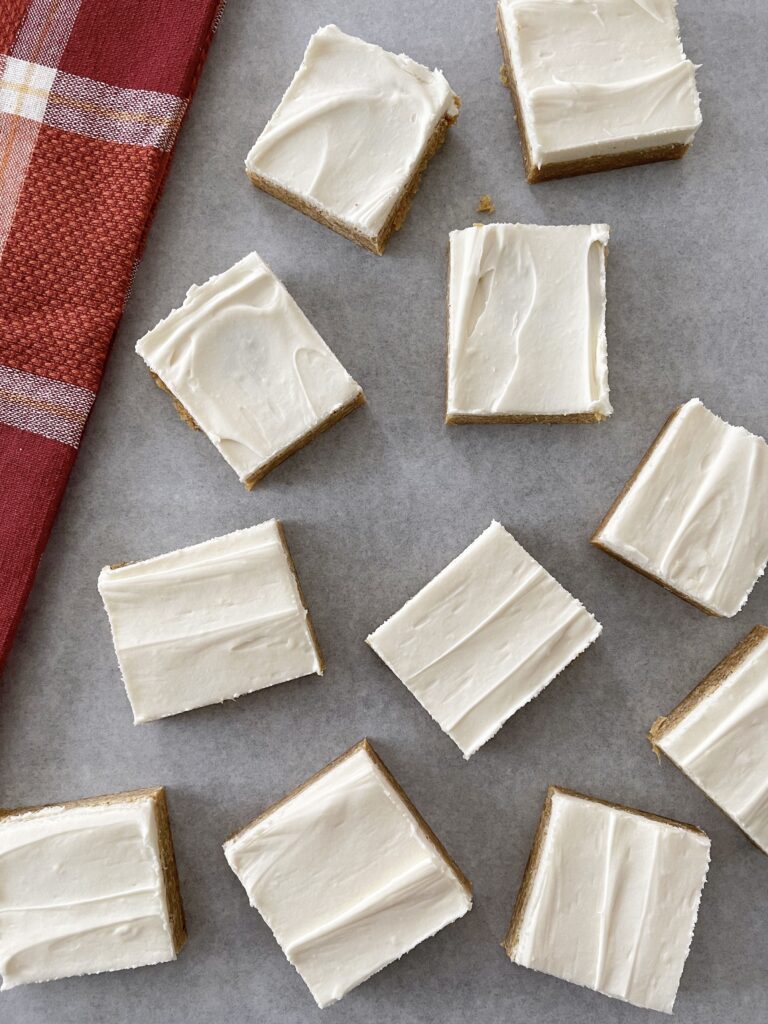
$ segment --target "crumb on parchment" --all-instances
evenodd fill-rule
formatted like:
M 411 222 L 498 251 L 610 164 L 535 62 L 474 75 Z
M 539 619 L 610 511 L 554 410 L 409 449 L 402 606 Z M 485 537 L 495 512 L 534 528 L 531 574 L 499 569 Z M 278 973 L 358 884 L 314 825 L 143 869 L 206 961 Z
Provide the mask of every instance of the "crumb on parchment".
M 481 213 L 495 213 L 495 206 L 490 195 L 484 194 L 479 199 L 476 212 Z

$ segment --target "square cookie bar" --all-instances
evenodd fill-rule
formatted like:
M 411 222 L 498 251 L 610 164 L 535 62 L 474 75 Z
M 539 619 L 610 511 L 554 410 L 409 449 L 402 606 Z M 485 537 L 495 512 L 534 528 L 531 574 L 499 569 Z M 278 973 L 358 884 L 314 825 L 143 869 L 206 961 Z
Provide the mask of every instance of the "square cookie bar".
M 295 967 L 320 1007 L 328 1006 L 427 938 L 466 913 L 472 906 L 471 886 L 365 739 L 251 822 L 223 846 L 227 860 L 247 892 L 250 902 L 266 921 L 290 963 Z
M 512 962 L 551 975 L 644 1008 L 671 1013 L 692 937 L 709 862 L 710 839 L 699 828 L 550 786 L 504 946 Z
M 655 749 L 661 751 L 694 782 L 742 829 L 763 852 L 768 853 L 768 628 L 760 625 L 755 627 L 670 714 L 655 721 L 648 736 Z
M 173 396 L 183 419 L 204 432 L 248 489 L 294 452 L 363 403 L 363 391 L 345 370 L 285 288 L 255 251 L 201 286 L 192 285 L 181 305 L 136 343 L 136 352 L 143 358 L 159 385 Z
M 495 520 L 472 544 L 367 639 L 368 643 L 468 758 L 497 732 L 508 718 L 543 690 L 558 674 L 599 636 L 602 627 L 577 599 L 572 596 Z
M 449 262 L 447 394 L 446 422 L 451 423 L 488 422 L 590 422 L 602 420 L 613 412 L 609 400 L 605 322 L 605 266 L 609 230 L 607 225 L 543 226 L 512 224 L 479 225 L 450 233 Z
M 497 25 L 504 58 L 503 77 L 512 91 L 528 182 L 536 182 L 554 178 L 682 157 L 689 147 L 702 120 L 693 64 L 684 56 L 674 0 L 498 0 Z
M 255 185 L 374 253 L 382 254 L 391 233 L 401 227 L 428 161 L 443 143 L 448 128 L 458 117 L 459 102 L 440 70 L 431 71 L 404 55 L 396 55 L 328 25 L 312 35 L 300 66 L 279 105 L 246 158 L 246 171 Z
M 173 961 L 187 939 L 164 789 L 154 788 L 85 799 L 57 805 L 0 811 L 0 969 L 3 990 L 25 984 Z
M 742 608 L 768 560 L 768 445 L 764 439 L 718 418 L 694 398 L 674 411 L 592 537 L 593 544 L 709 614 L 731 618 Z
M 139 562 L 103 568 L 97 584 L 109 618 L 114 646 L 137 725 L 228 699 L 323 670 L 323 662 L 280 522 L 271 521 Z

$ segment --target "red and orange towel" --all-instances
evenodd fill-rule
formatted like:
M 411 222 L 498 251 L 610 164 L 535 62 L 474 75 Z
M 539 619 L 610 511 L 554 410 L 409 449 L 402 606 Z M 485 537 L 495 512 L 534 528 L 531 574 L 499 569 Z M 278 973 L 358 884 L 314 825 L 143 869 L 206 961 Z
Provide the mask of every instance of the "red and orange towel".
M 0 6 L 0 666 L 5 660 L 73 463 L 151 216 L 165 177 L 176 135 L 195 87 L 224 0 L 6 0 Z

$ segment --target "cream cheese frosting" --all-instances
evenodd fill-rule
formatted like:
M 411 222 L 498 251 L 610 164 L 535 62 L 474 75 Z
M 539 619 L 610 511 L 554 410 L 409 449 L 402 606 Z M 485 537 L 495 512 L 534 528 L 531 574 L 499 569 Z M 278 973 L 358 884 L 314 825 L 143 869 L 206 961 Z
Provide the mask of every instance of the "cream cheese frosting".
M 371 647 L 407 687 L 468 758 L 500 729 L 506 720 L 534 697 L 599 636 L 602 628 L 595 618 L 525 551 L 499 523 L 494 521 L 473 543 L 366 640 Z
M 691 941 L 709 861 L 710 839 L 701 831 L 552 788 L 549 797 L 549 817 L 522 915 L 512 961 L 645 1008 L 671 1013 Z
M 768 853 L 768 630 L 762 629 L 762 638 L 725 678 L 653 742 L 719 806 L 727 813 L 764 852 Z
M 174 960 L 176 956 L 165 893 L 153 800 L 149 797 L 139 800 L 41 808 L 0 818 L 0 971 L 3 991 L 27 983 L 130 968 Z
M 312 673 L 322 674 L 323 667 L 279 522 L 271 521 L 147 560 L 102 570 L 97 584 L 110 620 L 114 645 L 136 723 L 142 723 L 239 696 Z
M 535 166 L 671 145 L 690 145 L 702 119 L 695 79 L 695 67 L 683 52 L 676 12 L 676 0 L 499 0 L 499 12 L 514 74 L 531 158 Z
M 740 610 L 768 562 L 768 446 L 764 439 L 723 421 L 703 406 L 699 399 L 690 399 L 670 419 L 628 487 L 593 537 L 594 543 L 651 576 L 713 614 L 730 618 Z
M 362 390 L 341 365 L 283 285 L 254 251 L 224 272 L 190 288 L 182 306 L 173 311 L 137 343 L 135 350 L 188 412 L 234 470 L 246 483 L 350 407 L 362 400 Z
M 359 745 L 227 842 L 224 847 L 226 858 L 286 955 L 306 983 L 319 1006 L 326 1007 L 409 950 L 471 909 L 471 892 L 365 745 Z
M 608 225 L 544 226 L 493 223 L 450 233 L 447 417 L 560 416 L 575 414 L 610 415 L 605 324 L 605 259 L 609 233 Z
M 346 34 L 332 24 L 319 29 L 310 39 L 301 65 L 281 101 L 247 157 L 245 169 L 300 198 L 304 203 L 343 222 L 350 228 L 374 239 L 379 234 L 420 164 L 440 120 L 458 115 L 456 98 L 442 73 Z

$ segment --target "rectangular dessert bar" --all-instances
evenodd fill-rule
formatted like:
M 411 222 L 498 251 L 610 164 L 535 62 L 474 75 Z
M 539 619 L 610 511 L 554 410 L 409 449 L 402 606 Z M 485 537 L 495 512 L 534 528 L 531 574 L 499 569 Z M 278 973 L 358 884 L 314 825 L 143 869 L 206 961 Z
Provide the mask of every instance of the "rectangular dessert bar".
M 363 403 L 363 392 L 339 362 L 280 281 L 254 251 L 226 271 L 189 290 L 183 303 L 137 342 L 136 348 L 159 385 L 171 394 L 183 419 L 204 432 L 248 489 L 295 452 Z
M 402 54 L 397 55 L 341 31 L 333 24 L 319 29 L 310 39 L 301 65 L 279 105 L 246 158 L 246 171 L 256 186 L 378 255 L 382 253 L 391 234 L 402 226 L 426 165 L 444 141 L 448 128 L 458 117 L 459 102 L 440 70 L 432 71 Z
M 47 806 L 0 811 L 0 971 L 3 991 L 23 984 L 144 966 L 173 960 L 187 939 L 164 789 L 158 788 L 126 792 Z
M 600 634 L 602 627 L 577 599 L 573 597 L 495 520 L 472 544 L 368 638 L 367 642 L 468 758 L 497 733 L 506 720 L 537 695 Z
M 513 962 L 648 1009 L 671 1012 L 691 942 L 709 862 L 710 841 L 705 833 L 693 826 L 550 786 L 504 945 Z
M 611 415 L 607 369 L 605 270 L 609 230 L 606 224 L 556 226 L 493 223 L 450 233 L 449 266 L 447 391 L 447 423 L 594 422 Z
M 363 740 L 225 842 L 225 857 L 247 892 L 250 902 L 266 921 L 290 963 L 295 967 L 320 1007 L 328 1006 L 409 950 L 467 912 L 473 904 L 470 885 L 367 741 Z
M 528 182 L 534 182 L 662 160 L 678 159 L 686 153 L 702 120 L 693 64 L 684 56 L 674 0 L 497 0 L 497 26 L 504 59 L 503 76 L 513 95 Z
M 768 446 L 764 439 L 727 423 L 705 408 L 697 398 L 675 409 L 593 535 L 591 543 L 710 615 L 732 617 L 742 608 L 768 561 Z
M 651 727 L 649 738 L 655 749 L 662 752 L 702 789 L 706 795 L 730 817 L 764 853 L 768 853 L 768 628 L 759 624 L 713 669 L 669 715 L 658 718 Z
M 280 521 L 271 521 L 143 561 L 103 569 L 97 582 L 110 622 L 113 641 L 136 724 L 146 722 L 225 700 L 306 675 L 323 672 L 323 662 Z

